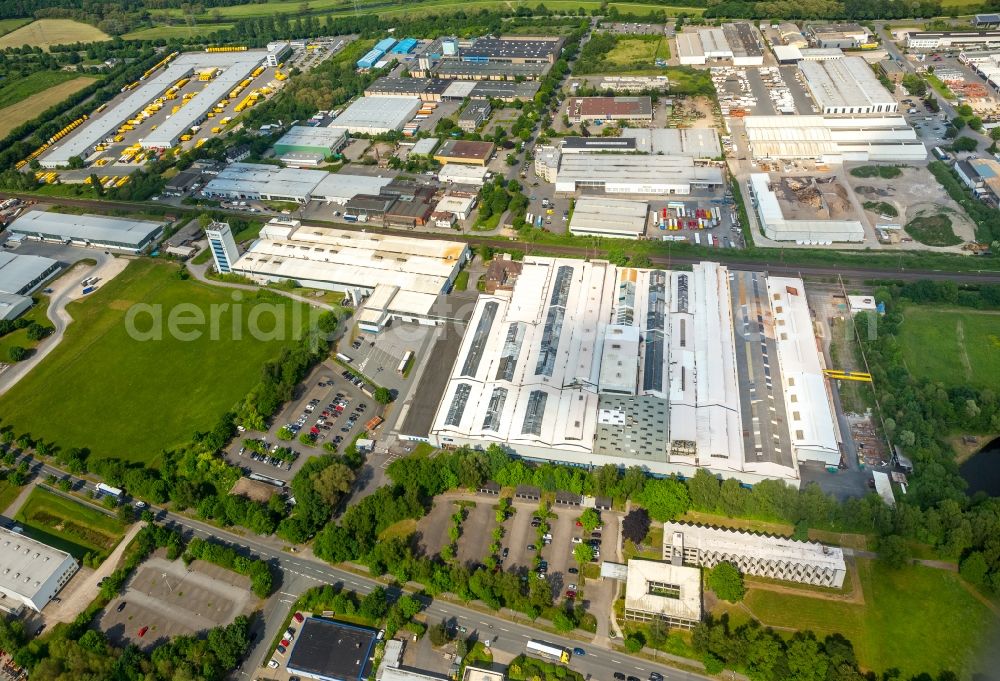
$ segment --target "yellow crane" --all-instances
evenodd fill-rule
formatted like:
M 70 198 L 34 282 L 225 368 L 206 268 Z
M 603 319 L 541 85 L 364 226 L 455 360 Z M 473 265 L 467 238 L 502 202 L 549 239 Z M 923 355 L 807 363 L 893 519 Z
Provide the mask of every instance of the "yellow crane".
M 830 369 L 824 370 L 824 375 L 828 378 L 838 380 L 848 380 L 872 383 L 872 378 L 869 373 Z

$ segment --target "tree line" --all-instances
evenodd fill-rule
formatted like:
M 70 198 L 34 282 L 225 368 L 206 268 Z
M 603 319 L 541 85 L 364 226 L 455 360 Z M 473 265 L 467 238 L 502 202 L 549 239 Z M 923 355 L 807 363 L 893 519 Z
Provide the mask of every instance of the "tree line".
M 112 645 L 106 635 L 92 626 L 95 618 L 118 594 L 130 575 L 157 548 L 166 548 L 170 559 L 178 557 L 183 549 L 183 541 L 178 532 L 160 525 L 150 524 L 138 533 L 130 550 L 125 553 L 125 563 L 108 577 L 101 586 L 98 597 L 71 623 L 57 625 L 43 636 L 30 638 L 21 619 L 0 618 L 0 649 L 11 654 L 15 663 L 29 672 L 30 678 L 51 681 L 71 681 L 77 679 L 100 679 L 104 681 L 172 681 L 176 679 L 189 679 L 193 681 L 220 681 L 233 671 L 250 647 L 250 619 L 240 614 L 231 624 L 209 629 L 203 637 L 176 636 L 147 653 L 133 644 L 123 647 Z
M 940 0 L 897 0 L 893 2 L 871 2 L 867 0 L 770 0 L 766 1 L 744 0 L 724 0 L 716 4 L 710 4 L 704 14 L 703 18 L 770 19 L 803 20 L 814 19 L 837 19 L 870 20 L 930 17 L 939 16 L 943 13 Z

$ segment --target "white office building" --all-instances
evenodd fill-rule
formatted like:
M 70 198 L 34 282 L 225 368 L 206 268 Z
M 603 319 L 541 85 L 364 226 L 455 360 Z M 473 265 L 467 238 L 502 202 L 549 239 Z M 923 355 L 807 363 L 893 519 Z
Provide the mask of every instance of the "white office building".
M 650 560 L 632 559 L 627 562 L 627 574 L 625 594 L 624 615 L 626 620 L 645 622 L 660 620 L 672 628 L 692 629 L 700 622 L 702 614 L 701 579 L 701 569 Z
M 842 549 L 808 541 L 799 541 L 788 538 L 733 529 L 678 522 L 666 522 L 663 529 L 663 559 L 678 565 L 711 568 L 722 562 L 730 562 L 743 574 L 833 588 L 841 588 L 846 574 L 846 566 Z
M 779 479 L 798 486 L 800 462 L 827 463 L 838 449 L 838 435 L 827 393 L 815 389 L 824 379 L 801 280 L 780 280 L 772 289 L 767 276 L 746 272 L 732 272 L 714 263 L 699 263 L 689 272 L 619 268 L 606 262 L 527 257 L 511 289 L 479 297 L 430 431 L 430 441 L 439 447 L 484 447 L 494 443 L 523 458 L 582 466 L 638 466 L 652 474 L 692 476 L 699 468 L 751 484 L 766 479 Z M 771 319 L 775 323 L 750 329 L 749 317 Z
M 226 274 L 232 272 L 232 266 L 239 257 L 239 252 L 228 223 L 212 222 L 205 230 L 217 272 Z
M 67 553 L 15 532 L 0 527 L 0 609 L 16 614 L 26 607 L 39 613 L 59 592 L 79 569 L 76 561 Z

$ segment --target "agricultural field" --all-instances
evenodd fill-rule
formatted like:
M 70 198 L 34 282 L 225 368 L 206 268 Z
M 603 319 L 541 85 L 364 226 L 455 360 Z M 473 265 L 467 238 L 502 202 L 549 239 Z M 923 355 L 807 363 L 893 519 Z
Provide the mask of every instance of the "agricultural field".
M 93 83 L 94 78 L 87 76 L 81 76 L 74 74 L 67 74 L 72 79 L 63 81 L 53 85 L 38 89 L 32 94 L 15 103 L 0 109 L 0 137 L 6 136 L 8 133 L 24 123 L 37 117 L 40 113 Z M 16 84 L 0 90 L 0 95 L 5 90 L 23 91 L 23 87 Z M 23 80 L 32 80 L 30 76 Z M 44 75 L 52 72 L 43 72 Z
M 187 25 L 164 25 L 141 29 L 126 34 L 122 37 L 127 40 L 150 40 L 180 38 L 185 38 L 209 35 L 217 31 L 230 30 L 234 25 L 230 23 Z
M 909 305 L 904 309 L 901 342 L 904 358 L 908 369 L 914 376 L 953 385 L 971 385 L 983 388 L 993 388 L 1000 383 L 1000 313 L 987 311 L 961 310 L 930 306 Z
M 858 559 L 864 602 L 823 598 L 818 595 L 800 595 L 751 587 L 744 602 L 751 612 L 766 625 L 813 630 L 820 639 L 831 633 L 840 633 L 852 641 L 862 666 L 880 672 L 897 666 L 905 679 L 924 671 L 936 677 L 940 670 L 952 670 L 964 679 L 969 678 L 975 670 L 975 659 L 986 643 L 969 634 L 990 630 L 996 623 L 994 614 L 963 587 L 957 573 L 921 566 L 908 566 L 898 570 L 892 570 L 873 560 Z
M 0 36 L 5 35 L 21 27 L 31 23 L 32 19 L 28 18 L 13 18 L 9 19 L 0 19 Z
M 0 37 L 0 48 L 17 47 L 28 45 L 45 49 L 53 45 L 81 42 L 92 42 L 109 40 L 110 36 L 92 25 L 67 19 L 39 19 L 6 34 Z
M 26 535 L 67 552 L 79 560 L 87 553 L 106 555 L 118 544 L 125 532 L 125 525 L 116 518 L 88 505 L 62 496 L 42 487 L 35 487 L 15 517 L 16 522 L 22 526 Z
M 382 15 L 420 15 L 432 13 L 447 13 L 460 9 L 466 12 L 472 12 L 483 9 L 514 8 L 520 6 L 535 7 L 539 4 L 530 0 L 471 0 L 467 2 L 432 0 L 417 2 L 398 2 L 396 7 L 379 3 L 366 7 L 370 3 L 358 2 L 357 10 L 364 13 L 368 8 Z M 271 0 L 273 1 L 213 8 L 196 16 L 200 20 L 208 20 L 216 16 L 226 19 L 237 19 L 273 15 L 277 13 L 300 14 L 303 4 L 297 0 Z M 652 3 L 630 2 L 624 3 L 610 2 L 607 7 L 614 7 L 620 12 L 640 15 L 653 12 L 658 13 L 665 11 L 669 14 L 682 11 L 692 15 L 701 13 L 705 9 L 693 7 L 673 7 Z M 333 15 L 353 15 L 356 11 L 354 5 L 344 0 L 312 0 L 307 6 L 313 12 Z M 583 9 L 589 14 L 591 10 L 600 8 L 602 3 L 597 0 L 551 0 L 543 4 L 549 9 L 563 12 Z M 181 17 L 184 11 L 180 9 L 170 9 L 165 12 L 170 16 Z M 207 27 L 201 26 L 203 33 Z
M 235 405 L 258 381 L 262 364 L 277 357 L 303 327 L 308 314 L 304 307 L 276 294 L 262 293 L 259 298 L 246 294 L 237 306 L 230 290 L 178 278 L 176 265 L 141 259 L 85 299 L 71 303 L 66 310 L 74 319 L 60 345 L 0 400 L 0 412 L 15 429 L 64 447 L 88 447 L 92 457 L 115 457 L 157 465 L 162 451 L 186 443 L 196 432 L 210 430 L 221 414 Z M 129 334 L 129 310 L 140 303 L 147 311 L 135 316 L 132 329 L 146 333 L 154 327 L 154 314 L 162 319 L 162 340 L 140 340 Z M 184 324 L 171 334 L 170 315 L 186 309 L 185 317 L 202 314 L 205 325 Z M 179 331 L 202 330 L 199 337 L 182 341 Z M 270 334 L 270 338 L 252 334 L 253 325 Z M 113 418 L 114 428 L 105 426 Z
M 68 71 L 37 71 L 13 81 L 0 86 L 0 109 L 3 109 L 34 95 L 66 82 L 79 78 L 79 74 Z M 86 82 L 92 81 L 87 77 Z

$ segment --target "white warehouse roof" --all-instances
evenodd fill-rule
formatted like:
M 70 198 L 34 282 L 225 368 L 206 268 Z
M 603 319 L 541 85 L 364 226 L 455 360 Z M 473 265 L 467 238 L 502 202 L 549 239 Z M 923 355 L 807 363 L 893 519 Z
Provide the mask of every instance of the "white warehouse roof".
M 847 57 L 840 59 L 800 62 L 799 69 L 805 78 L 809 89 L 822 112 L 827 114 L 890 113 L 898 110 L 898 104 L 893 96 L 881 83 L 865 60 L 859 57 Z
M 765 173 L 754 173 L 750 175 L 749 181 L 753 194 L 753 202 L 766 237 L 779 241 L 791 241 L 806 243 L 860 242 L 864 240 L 864 230 L 862 224 L 857 220 L 789 219 L 785 217 L 777 196 L 771 186 L 770 177 Z
M 316 186 L 312 191 L 313 199 L 344 204 L 358 194 L 378 195 L 381 189 L 392 182 L 392 177 L 357 175 L 345 172 L 328 173 Z
M 759 397 L 739 375 L 754 344 L 759 349 L 763 341 L 736 332 L 734 316 L 746 306 L 737 302 L 751 296 L 766 310 L 772 303 L 755 282 L 751 292 L 730 282 L 733 273 L 714 263 L 697 263 L 690 272 L 618 268 L 606 262 L 527 257 L 512 289 L 479 298 L 430 430 L 431 441 L 438 446 L 483 446 L 498 442 L 520 456 L 584 466 L 639 466 L 653 474 L 692 476 L 701 466 L 718 475 L 754 482 L 764 479 L 798 480 L 797 464 L 784 419 L 768 433 L 767 442 L 757 443 L 747 434 Z M 772 353 L 767 370 L 782 398 L 781 364 Z M 797 328 L 804 352 L 815 339 L 809 327 Z M 821 371 L 804 363 L 793 367 L 823 380 Z M 823 438 L 803 432 L 803 443 Z
M 723 181 L 722 170 L 716 167 L 695 166 L 692 158 L 675 156 L 623 154 L 571 154 L 562 156 L 556 179 L 556 191 L 574 191 L 579 183 L 585 186 L 603 186 L 606 193 L 639 194 L 688 193 L 692 185 L 721 185 Z
M 787 116 L 748 116 L 743 119 L 752 154 L 755 159 L 815 159 L 822 162 L 839 163 L 846 160 L 869 161 L 918 161 L 926 158 L 928 152 L 914 130 L 901 115 L 881 116 L 833 116 L 811 115 Z
M 569 227 L 570 233 L 632 238 L 638 238 L 644 233 L 648 214 L 648 203 L 643 201 L 634 201 L 588 197 L 582 197 L 576 201 Z
M 379 284 L 392 285 L 404 290 L 435 295 L 445 290 L 462 262 L 468 247 L 463 243 L 440 240 L 413 239 L 380 234 L 301 225 L 294 221 L 283 224 L 268 224 L 262 229 L 260 237 L 233 266 L 234 271 L 251 277 L 316 282 L 323 288 L 338 290 L 353 288 L 371 291 Z
M 25 295 L 34 289 L 47 274 L 53 272 L 58 266 L 58 262 L 49 258 L 32 255 L 19 255 L 0 251 L 0 293 Z
M 216 176 L 207 183 L 202 192 L 207 195 L 255 195 L 288 197 L 301 201 L 310 200 L 313 190 L 330 174 L 322 170 L 283 168 L 274 165 L 237 162 L 229 165 Z
M 141 247 L 162 229 L 162 223 L 150 221 L 92 215 L 76 215 L 56 213 L 36 210 L 24 214 L 12 223 L 8 228 L 11 233 L 44 238 L 78 241 L 85 241 L 104 244 L 118 244 L 136 248 Z
M 421 100 L 417 97 L 371 96 L 363 96 L 351 103 L 331 124 L 331 128 L 343 128 L 352 133 L 375 134 L 401 130 L 406 123 L 411 120 L 421 106 Z
M 0 592 L 39 611 L 63 585 L 70 575 L 76 571 L 77 567 L 75 560 L 67 553 L 25 536 L 0 527 Z
M 636 139 L 636 152 L 674 156 L 686 156 L 699 159 L 711 159 L 721 155 L 718 133 L 714 128 L 651 128 L 624 128 L 621 133 L 623 137 Z
M 183 55 L 176 61 L 191 65 L 191 70 L 196 71 L 207 67 L 218 66 L 222 68 L 222 72 L 204 86 L 188 104 L 159 124 L 156 130 L 149 132 L 143 139 L 141 143 L 144 148 L 167 148 L 173 146 L 183 134 L 205 117 L 205 113 L 219 101 L 225 98 L 234 87 L 249 76 L 252 71 L 266 59 L 267 52 L 258 50 L 240 52 L 218 53 L 189 53 Z M 215 55 L 231 55 L 225 60 L 216 59 Z M 164 90 L 173 83 L 165 82 Z
M 267 52 L 262 50 L 250 50 L 242 52 L 195 52 L 182 54 L 134 90 L 122 101 L 90 119 L 39 160 L 47 167 L 66 165 L 73 156 L 85 156 L 94 145 L 111 135 L 123 123 L 160 95 L 175 82 L 199 69 L 214 67 L 242 72 L 241 79 L 266 57 Z M 203 92 L 197 96 L 205 98 L 203 102 L 192 102 L 184 111 L 196 112 L 204 103 L 208 109 L 217 102 Z M 189 113 L 179 113 L 161 125 L 152 135 L 160 133 L 162 128 L 189 115 Z M 255 62 L 249 68 L 245 68 L 249 62 Z M 228 76 L 222 74 L 217 80 Z M 193 123 L 188 122 L 186 128 Z M 226 89 L 227 94 L 231 87 Z

